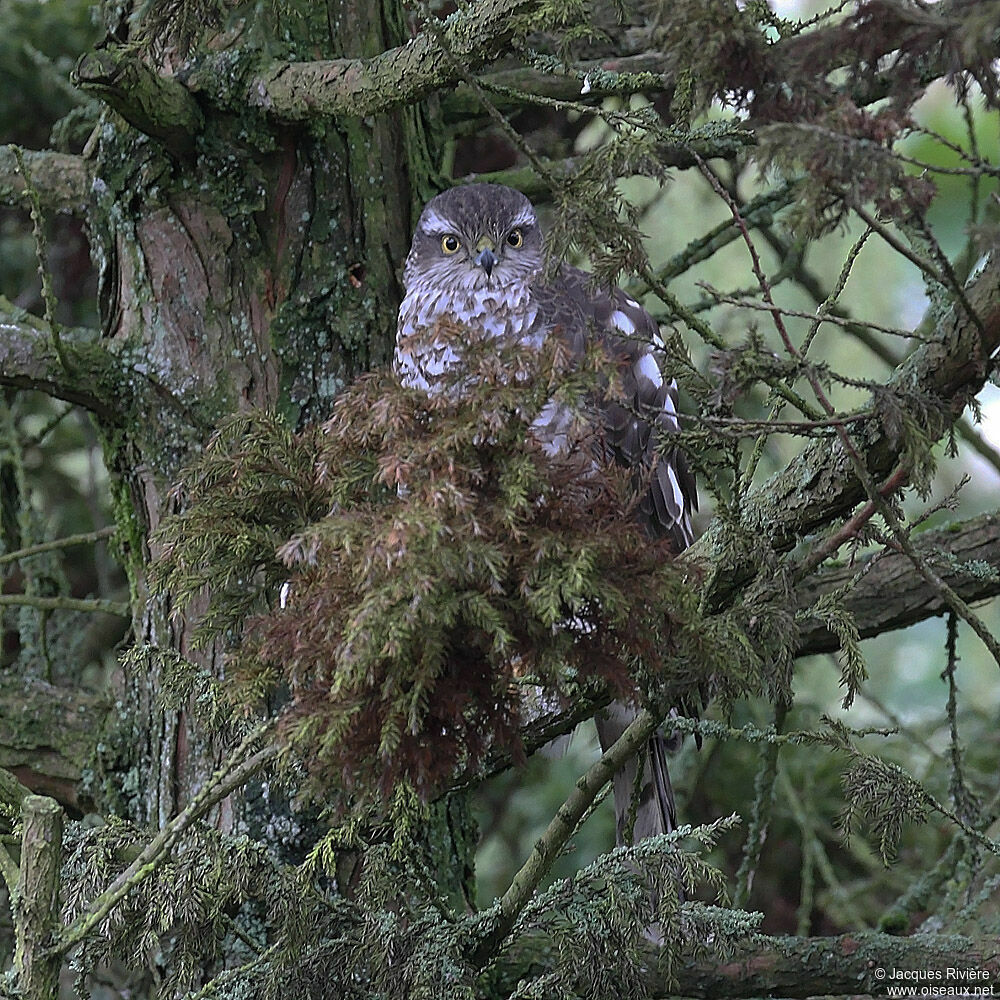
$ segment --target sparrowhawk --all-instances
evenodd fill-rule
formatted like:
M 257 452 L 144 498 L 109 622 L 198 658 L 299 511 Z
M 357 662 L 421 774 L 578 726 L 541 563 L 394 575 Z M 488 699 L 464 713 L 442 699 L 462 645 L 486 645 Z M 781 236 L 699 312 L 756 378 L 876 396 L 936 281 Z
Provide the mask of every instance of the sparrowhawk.
M 491 337 L 539 347 L 549 337 L 560 337 L 574 357 L 581 357 L 594 339 L 621 365 L 623 400 L 600 403 L 601 437 L 618 462 L 636 471 L 648 485 L 640 502 L 640 516 L 651 537 L 669 537 L 676 552 L 692 544 L 691 514 L 697 505 L 695 481 L 680 450 L 657 441 L 654 425 L 671 432 L 679 431 L 677 382 L 663 379 L 654 348 L 659 329 L 648 312 L 619 288 L 594 290 L 592 275 L 563 263 L 548 281 L 543 272 L 543 237 L 533 205 L 521 192 L 496 184 L 470 184 L 445 191 L 427 202 L 418 221 L 404 269 L 405 296 L 399 310 L 394 367 L 404 383 L 433 393 L 435 377 L 461 363 L 461 345 L 440 332 L 465 326 Z M 675 806 L 666 765 L 664 738 L 658 735 L 651 740 L 638 793 L 633 831 L 636 840 L 676 828 Z M 619 843 L 625 838 L 638 764 L 634 761 L 614 777 L 614 793 Z M 558 453 L 562 439 L 560 408 L 553 400 L 532 424 L 532 432 L 549 454 Z M 616 702 L 595 719 L 603 750 L 616 740 L 635 716 L 635 709 Z

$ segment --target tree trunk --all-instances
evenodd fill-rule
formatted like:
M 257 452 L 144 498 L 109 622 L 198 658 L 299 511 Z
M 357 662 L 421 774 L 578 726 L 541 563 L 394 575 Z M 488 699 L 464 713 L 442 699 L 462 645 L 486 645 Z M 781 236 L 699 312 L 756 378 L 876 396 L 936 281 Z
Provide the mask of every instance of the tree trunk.
M 100 273 L 103 344 L 119 362 L 116 408 L 98 415 L 109 468 L 116 482 L 119 534 L 132 588 L 135 640 L 140 653 L 124 676 L 122 767 L 136 771 L 136 798 L 125 806 L 132 819 L 161 826 L 180 809 L 218 763 L 221 750 L 190 710 L 165 710 L 159 702 L 165 656 L 179 655 L 223 678 L 226 658 L 218 643 L 202 651 L 192 643 L 197 606 L 179 615 L 169 596 L 150 597 L 146 571 L 156 552 L 150 536 L 177 501 L 168 492 L 188 458 L 203 446 L 217 422 L 236 412 L 256 408 L 281 411 L 294 423 L 323 418 L 343 383 L 390 356 L 399 292 L 395 263 L 405 255 L 411 214 L 411 187 L 426 188 L 429 166 L 411 151 L 420 147 L 418 116 L 395 113 L 319 125 L 282 123 L 235 103 L 230 110 L 196 105 L 185 90 L 181 97 L 129 53 L 116 60 L 104 50 L 80 63 L 79 82 L 115 108 L 100 130 L 90 212 L 92 242 Z M 321 59 L 371 55 L 403 42 L 397 5 L 348 2 L 320 20 L 307 3 L 283 16 L 283 25 L 300 34 L 294 41 Z M 227 799 L 213 817 L 220 831 L 266 826 L 270 817 L 249 818 L 240 804 Z

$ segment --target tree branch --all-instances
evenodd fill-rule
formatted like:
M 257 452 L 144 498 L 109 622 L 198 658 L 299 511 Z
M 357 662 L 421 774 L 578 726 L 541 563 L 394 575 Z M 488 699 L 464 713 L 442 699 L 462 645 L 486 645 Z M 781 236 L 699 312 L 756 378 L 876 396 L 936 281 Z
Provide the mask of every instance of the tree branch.
M 68 808 L 84 812 L 79 785 L 85 769 L 93 767 L 97 744 L 104 734 L 104 721 L 111 708 L 103 698 L 81 689 L 56 687 L 39 679 L 16 676 L 0 678 L 0 800 L 17 806 L 28 791 L 50 795 Z
M 578 779 L 572 792 L 560 807 L 499 902 L 499 910 L 496 922 L 474 948 L 472 959 L 475 964 L 482 965 L 492 956 L 514 926 L 519 915 L 531 898 L 565 844 L 575 832 L 581 819 L 600 791 L 620 768 L 649 740 L 660 721 L 644 709 L 636 717 L 612 746 Z
M 274 62 L 247 81 L 247 101 L 282 120 L 301 121 L 323 116 L 369 116 L 414 103 L 436 90 L 453 87 L 461 78 L 459 63 L 464 71 L 475 70 L 501 55 L 515 32 L 519 16 L 533 12 L 539 0 L 484 0 L 474 5 L 462 8 L 401 46 L 367 59 L 342 59 L 305 62 Z M 218 94 L 232 74 L 232 54 L 226 52 L 203 61 L 186 77 L 185 84 L 194 92 Z
M 80 533 L 29 546 L 0 555 L 0 565 L 26 559 L 36 555 L 52 551 L 60 551 L 73 546 L 95 543 L 100 540 L 112 537 L 117 531 L 116 526 L 107 526 L 91 532 Z
M 257 772 L 277 758 L 280 748 L 273 743 L 246 757 L 246 753 L 254 742 L 258 742 L 269 730 L 269 724 L 264 724 L 244 739 L 228 760 L 210 777 L 181 813 L 160 830 L 135 859 L 72 925 L 64 929 L 53 948 L 54 953 L 63 954 L 87 937 L 128 893 L 162 866 L 169 858 L 174 847 L 188 827 L 229 794 L 239 789 Z
M 82 407 L 114 424 L 121 415 L 115 400 L 115 388 L 120 381 L 118 361 L 97 341 L 96 331 L 81 329 L 60 331 L 61 359 L 45 321 L 14 306 L 0 295 L 0 386 L 39 391 Z
M 994 937 L 977 940 L 957 935 L 915 935 L 908 938 L 873 932 L 832 937 L 757 937 L 740 947 L 730 961 L 723 963 L 716 957 L 680 958 L 672 970 L 678 981 L 672 988 L 663 972 L 658 970 L 652 946 L 645 985 L 650 998 L 703 997 L 721 1000 L 767 996 L 793 998 L 836 995 L 885 997 L 887 986 L 914 987 L 912 995 L 919 995 L 921 986 L 945 987 L 952 991 L 940 995 L 961 996 L 965 987 L 989 987 L 1000 975 L 1000 942 Z M 498 973 L 497 995 L 509 995 L 524 978 L 535 979 L 550 971 L 557 959 L 549 940 L 527 937 L 510 948 Z M 895 971 L 918 971 L 930 977 L 917 983 L 892 976 Z
M 957 302 L 940 321 L 935 336 L 919 346 L 896 370 L 885 387 L 932 440 L 939 440 L 984 384 L 990 372 L 994 353 L 1000 345 L 1000 254 L 993 253 L 965 292 L 975 314 L 975 319 Z M 740 529 L 749 537 L 764 537 L 775 551 L 788 551 L 799 538 L 851 513 L 856 504 L 865 498 L 865 492 L 852 467 L 851 457 L 838 440 L 820 439 L 812 442 L 781 471 L 748 496 Z M 731 525 L 719 518 L 683 557 L 705 565 L 711 574 L 710 593 L 713 607 L 723 607 L 756 573 L 760 554 L 741 545 Z M 873 480 L 890 476 L 900 457 L 901 441 L 882 421 L 875 419 L 856 437 L 864 464 Z M 939 401 L 935 407 L 927 406 L 928 399 Z
M 672 90 L 677 58 L 654 50 L 628 55 L 582 61 L 566 68 L 565 73 L 546 72 L 530 67 L 499 70 L 481 77 L 481 82 L 486 89 L 501 88 L 507 93 L 497 95 L 496 107 L 506 113 L 518 110 L 531 103 L 533 97 L 543 97 L 555 100 L 578 101 L 585 97 L 586 101 L 599 106 L 604 97 L 634 92 L 635 86 L 622 86 L 641 74 L 648 82 L 642 93 L 650 94 Z M 482 105 L 474 91 L 467 84 L 459 84 L 454 90 L 442 95 L 442 112 L 446 120 L 463 122 L 482 113 Z M 524 99 L 517 98 L 516 92 L 524 93 Z M 585 95 L 581 93 L 586 83 L 588 89 Z M 659 78 L 655 84 L 651 77 Z
M 47 947 L 59 924 L 59 899 L 63 825 L 63 811 L 53 799 L 30 794 L 22 803 L 23 826 L 20 873 L 14 909 L 16 946 L 14 963 L 19 975 L 20 995 L 27 1000 L 57 1000 L 59 989 L 60 956 L 51 954 Z
M 854 587 L 845 594 L 842 604 L 852 613 L 862 639 L 904 627 L 945 613 L 948 609 L 940 594 L 916 573 L 907 554 L 893 552 L 876 557 L 874 553 L 852 563 L 825 569 L 799 586 L 796 591 L 798 608 L 807 608 L 822 595 L 841 588 L 856 576 L 862 575 Z M 935 567 L 944 581 L 968 603 L 1000 595 L 1000 573 L 983 572 L 983 568 L 1000 566 L 1000 514 L 990 513 L 971 520 L 915 536 L 914 548 Z M 839 641 L 820 622 L 805 622 L 800 640 L 799 655 L 836 651 Z M 986 565 L 979 568 L 967 566 L 971 561 Z
M 158 74 L 134 50 L 105 48 L 81 57 L 74 74 L 75 80 L 83 90 L 103 100 L 140 131 L 161 141 L 167 149 L 179 154 L 189 153 L 193 149 L 194 139 L 203 129 L 204 119 L 196 101 L 189 91 L 175 78 Z
M 22 155 L 40 199 L 42 207 L 52 211 L 83 215 L 86 209 L 92 182 L 92 173 L 88 161 L 78 156 L 48 151 L 39 152 L 24 150 Z M 23 177 L 18 167 L 14 147 L 10 145 L 0 145 L 0 204 L 27 207 L 28 198 Z
M 795 606 L 806 610 L 822 595 L 840 589 L 856 577 L 861 577 L 841 600 L 846 610 L 852 614 L 863 639 L 908 626 L 948 611 L 943 598 L 915 570 L 909 556 L 894 551 L 876 558 L 876 553 L 867 554 L 852 563 L 824 568 L 796 587 Z M 1000 596 L 1000 574 L 981 570 L 1000 565 L 1000 514 L 991 513 L 937 530 L 924 532 L 914 538 L 914 547 L 935 566 L 940 576 L 968 603 Z M 610 693 L 595 690 L 590 696 L 580 695 L 569 708 L 539 710 L 523 728 L 521 734 L 526 753 L 533 753 L 556 737 L 569 732 L 610 701 Z M 819 621 L 812 619 L 803 622 L 797 656 L 837 651 L 840 641 Z M 470 785 L 511 767 L 511 754 L 505 749 L 497 747 L 485 761 L 480 772 L 465 779 Z M 967 564 L 981 562 L 980 572 Z
M 0 607 L 6 606 L 11 607 L 18 606 L 31 607 L 44 611 L 66 610 L 87 613 L 101 613 L 126 618 L 131 616 L 131 607 L 128 603 L 99 598 L 91 599 L 82 599 L 65 596 L 48 597 L 29 594 L 0 594 Z
M 657 163 L 664 168 L 686 169 L 697 163 L 699 158 L 718 159 L 735 159 L 756 141 L 751 133 L 747 132 L 744 137 L 723 136 L 717 139 L 699 139 L 675 143 L 663 142 L 657 144 L 654 153 Z M 463 183 L 473 180 L 480 183 L 497 183 L 517 188 L 538 204 L 550 201 L 553 195 L 550 185 L 534 166 L 528 165 L 469 175 L 456 183 Z M 537 161 L 549 174 L 558 177 L 572 177 L 585 157 L 567 157 L 557 161 L 538 156 Z M 622 176 L 629 176 L 628 172 L 623 172 Z

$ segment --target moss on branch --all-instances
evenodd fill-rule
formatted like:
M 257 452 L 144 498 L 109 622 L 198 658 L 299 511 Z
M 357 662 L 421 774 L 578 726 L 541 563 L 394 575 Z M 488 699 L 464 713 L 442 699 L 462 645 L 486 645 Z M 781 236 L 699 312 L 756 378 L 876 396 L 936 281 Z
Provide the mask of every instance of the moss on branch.
M 8 770 L 9 778 L 0 770 L 0 800 L 13 804 L 18 803 L 26 789 L 50 795 L 69 808 L 82 811 L 83 790 L 81 784 L 84 774 L 93 765 L 97 744 L 101 738 L 109 708 L 106 701 L 94 693 L 79 689 L 57 687 L 35 678 L 14 677 L 0 682 L 0 767 Z
M 317 60 L 308 62 L 274 62 L 246 82 L 245 99 L 279 119 L 293 121 L 312 120 L 319 116 L 369 116 L 414 103 L 434 91 L 453 86 L 468 72 L 483 66 L 501 54 L 519 26 L 519 17 L 532 13 L 538 0 L 486 0 L 458 11 L 433 28 L 427 28 L 405 44 L 364 59 Z M 224 84 L 228 89 L 232 71 L 232 53 L 222 53 L 217 57 L 207 59 L 186 78 L 189 89 L 216 94 Z
M 913 986 L 915 996 L 922 985 L 950 986 L 957 997 L 967 986 L 987 986 L 1000 975 L 1000 945 L 995 937 L 976 940 L 958 935 L 919 935 L 900 937 L 872 932 L 831 937 L 797 937 L 759 936 L 740 947 L 733 959 L 724 963 L 713 957 L 682 957 L 674 969 L 677 983 L 672 988 L 657 965 L 651 945 L 645 985 L 651 999 L 676 996 L 712 998 L 718 1000 L 767 996 L 794 998 L 822 995 L 885 995 L 885 985 Z M 557 960 L 547 942 L 527 938 L 508 951 L 508 959 L 498 974 L 497 995 L 506 996 L 524 976 L 538 977 L 550 969 Z M 890 979 L 894 970 L 918 970 L 929 978 L 918 983 Z
M 175 78 L 158 74 L 132 50 L 106 48 L 84 56 L 76 67 L 75 78 L 82 89 L 103 100 L 131 124 L 142 132 L 160 140 L 173 153 L 191 152 L 195 138 L 203 128 L 204 120 L 198 104 L 186 88 Z
M 16 947 L 14 957 L 14 965 L 19 977 L 20 994 L 28 1000 L 58 1000 L 61 957 L 51 952 L 48 946 L 59 924 L 60 912 L 60 870 L 62 857 L 63 813 L 57 802 L 50 798 L 37 795 L 29 795 L 22 801 L 22 835 L 20 877 L 16 894 L 14 912 Z
M 82 407 L 113 423 L 120 417 L 121 388 L 120 362 L 97 341 L 96 332 L 87 329 L 61 330 L 58 352 L 51 330 L 45 321 L 13 305 L 0 295 L 0 386 L 39 391 Z
M 82 157 L 50 151 L 32 151 L 22 150 L 21 154 L 30 174 L 32 182 L 43 208 L 54 211 L 82 215 L 86 208 L 92 181 L 90 165 Z M 27 206 L 28 197 L 23 176 L 18 167 L 14 146 L 0 144 L 0 204 Z

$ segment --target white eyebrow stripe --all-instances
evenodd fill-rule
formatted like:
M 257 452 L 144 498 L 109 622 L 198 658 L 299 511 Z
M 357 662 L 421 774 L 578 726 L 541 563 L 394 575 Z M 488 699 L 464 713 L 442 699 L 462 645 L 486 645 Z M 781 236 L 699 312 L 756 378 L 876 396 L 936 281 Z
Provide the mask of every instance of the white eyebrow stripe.
M 420 224 L 420 230 L 426 234 L 433 234 L 452 231 L 455 225 L 438 214 L 436 210 L 432 209 L 429 211 L 425 211 Z
M 525 208 L 512 220 L 511 228 L 515 228 L 521 226 L 526 226 L 535 224 L 536 220 L 534 212 L 529 208 Z

